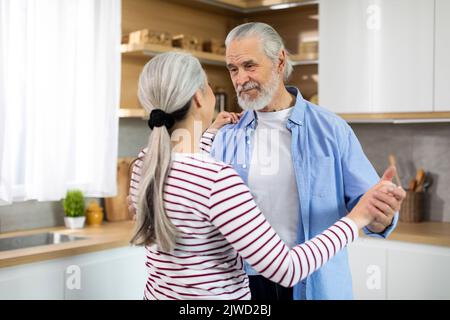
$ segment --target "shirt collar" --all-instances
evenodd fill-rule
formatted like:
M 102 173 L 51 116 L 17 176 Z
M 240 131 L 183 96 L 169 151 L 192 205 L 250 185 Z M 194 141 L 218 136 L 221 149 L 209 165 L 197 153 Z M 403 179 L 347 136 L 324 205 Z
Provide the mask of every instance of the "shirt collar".
M 289 124 L 303 125 L 305 116 L 305 109 L 306 105 L 305 101 L 300 92 L 296 87 L 286 87 L 289 93 L 290 93 L 295 96 L 296 96 L 296 101 L 294 107 L 294 108 L 290 117 L 287 125 L 289 129 L 292 125 Z

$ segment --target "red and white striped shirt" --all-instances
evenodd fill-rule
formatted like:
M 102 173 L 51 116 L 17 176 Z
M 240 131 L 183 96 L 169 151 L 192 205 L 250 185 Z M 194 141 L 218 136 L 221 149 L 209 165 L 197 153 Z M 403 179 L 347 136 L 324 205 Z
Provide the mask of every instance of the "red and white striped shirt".
M 250 299 L 250 294 L 247 276 L 242 268 L 244 258 L 254 269 L 267 278 L 284 286 L 292 286 L 315 271 L 342 249 L 358 237 L 358 228 L 352 220 L 344 217 L 322 233 L 314 238 L 291 249 L 285 245 L 258 209 L 248 188 L 233 168 L 206 155 L 173 153 L 172 163 L 164 189 L 164 206 L 167 214 L 178 231 L 175 249 L 171 252 L 163 252 L 154 245 L 146 247 L 147 257 L 148 279 L 144 293 L 146 299 Z M 134 202 L 136 202 L 145 149 L 140 155 L 133 168 L 130 192 Z

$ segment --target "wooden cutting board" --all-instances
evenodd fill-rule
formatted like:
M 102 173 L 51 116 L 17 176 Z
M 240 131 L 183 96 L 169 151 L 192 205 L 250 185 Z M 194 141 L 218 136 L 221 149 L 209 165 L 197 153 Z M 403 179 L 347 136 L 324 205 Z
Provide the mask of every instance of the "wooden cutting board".
M 115 197 L 105 198 L 105 205 L 106 217 L 107 221 L 119 221 L 130 220 L 131 218 L 128 212 L 127 197 L 129 192 L 129 188 L 131 172 L 130 166 L 134 158 L 118 158 L 117 169 L 117 196 Z

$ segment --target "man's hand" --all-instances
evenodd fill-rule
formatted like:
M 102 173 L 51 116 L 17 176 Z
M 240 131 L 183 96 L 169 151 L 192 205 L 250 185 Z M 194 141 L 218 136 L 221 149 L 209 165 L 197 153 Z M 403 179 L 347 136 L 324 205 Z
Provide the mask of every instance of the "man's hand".
M 370 226 L 375 226 L 376 230 L 384 231 L 392 222 L 393 215 L 400 207 L 400 199 L 404 196 L 405 192 L 390 181 L 389 177 L 392 173 L 392 169 L 390 167 L 385 173 L 380 181 L 366 192 L 360 199 L 356 205 L 347 216 L 349 218 L 353 220 L 359 229 Z
M 136 210 L 132 201 L 132 197 L 129 195 L 128 197 L 127 195 L 128 212 L 132 220 L 136 220 Z
M 374 233 L 381 233 L 385 231 L 387 227 L 391 225 L 396 212 L 398 212 L 405 197 L 406 197 L 406 193 L 401 186 L 397 186 L 396 188 L 386 193 L 382 191 L 377 191 L 376 198 L 371 201 L 371 204 L 377 208 L 385 214 L 385 218 L 380 218 L 374 221 L 366 227 L 368 230 Z M 386 170 L 381 179 L 379 183 L 387 182 L 391 182 L 396 173 L 396 169 L 393 165 Z
M 211 125 L 209 129 L 212 129 L 217 130 L 221 129 L 224 125 L 232 123 L 237 123 L 242 115 L 243 113 L 244 112 L 239 113 L 229 112 L 224 111 L 219 113 L 216 118 L 212 125 Z

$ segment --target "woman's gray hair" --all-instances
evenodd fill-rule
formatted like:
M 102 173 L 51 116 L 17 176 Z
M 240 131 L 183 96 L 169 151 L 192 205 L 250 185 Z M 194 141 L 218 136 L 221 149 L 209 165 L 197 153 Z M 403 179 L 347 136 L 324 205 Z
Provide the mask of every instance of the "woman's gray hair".
M 169 130 L 164 126 L 153 128 L 148 140 L 147 151 L 144 159 L 138 193 L 137 218 L 134 234 L 131 243 L 141 245 L 148 245 L 156 243 L 162 250 L 167 252 L 172 251 L 175 245 L 177 232 L 175 227 L 171 222 L 164 209 L 163 196 L 164 185 L 171 163 L 171 140 Z M 155 109 L 160 109 L 167 113 L 176 114 L 176 120 L 181 120 L 188 112 L 194 94 L 200 89 L 205 90 L 207 82 L 206 75 L 197 58 L 185 53 L 169 52 L 154 57 L 144 67 L 140 75 L 138 87 L 138 96 L 140 103 L 149 114 Z
M 286 52 L 286 62 L 284 72 L 284 81 L 287 81 L 293 71 L 293 66 L 292 62 L 289 58 L 289 54 L 285 47 L 282 39 L 275 29 L 268 24 L 256 22 L 250 22 L 237 26 L 229 32 L 225 41 L 225 45 L 228 47 L 231 41 L 252 37 L 258 37 L 261 41 L 262 47 L 265 54 L 275 63 L 278 61 L 279 54 L 282 49 Z

